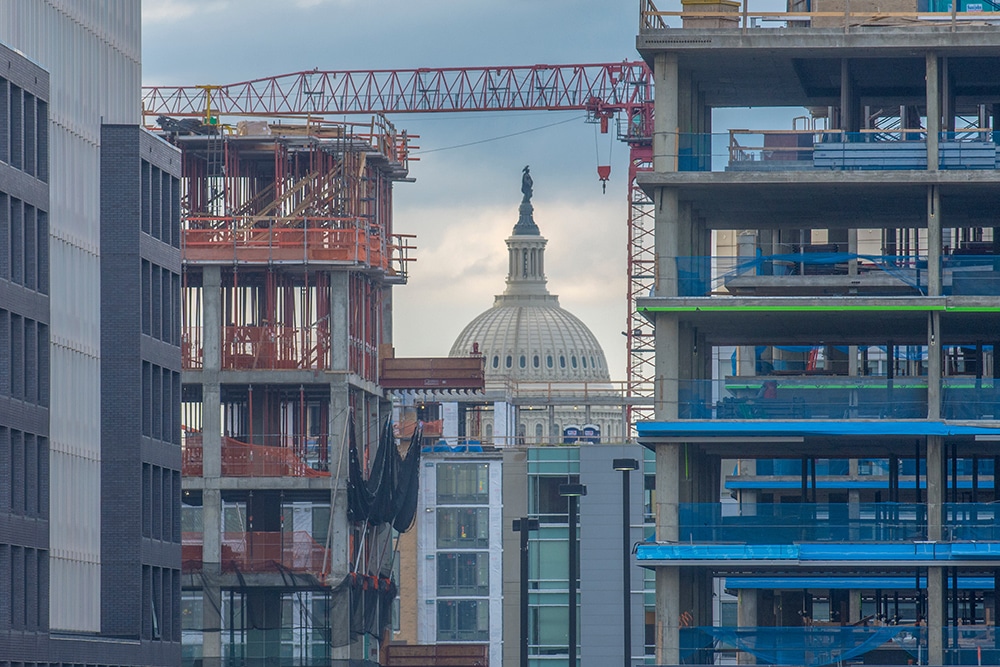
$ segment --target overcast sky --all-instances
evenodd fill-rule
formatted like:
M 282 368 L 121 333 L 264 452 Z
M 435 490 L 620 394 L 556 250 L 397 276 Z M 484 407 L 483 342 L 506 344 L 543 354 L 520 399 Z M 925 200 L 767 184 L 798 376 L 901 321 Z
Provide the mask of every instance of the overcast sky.
M 394 340 L 398 356 L 445 356 L 465 324 L 492 304 L 493 296 L 503 290 L 507 265 L 504 241 L 517 219 L 522 166 L 530 164 L 534 183 L 535 219 L 547 240 L 546 269 L 550 290 L 594 331 L 606 351 L 613 379 L 624 379 L 626 294 L 627 148 L 584 122 L 580 111 L 393 115 L 396 126 L 420 137 L 415 141 L 426 154 L 410 166 L 415 183 L 396 184 L 394 231 L 416 234 L 418 249 L 408 285 L 394 289 Z M 310 69 L 361 69 L 617 62 L 638 59 L 634 44 L 638 23 L 638 1 L 627 0 L 284 0 L 143 0 L 143 84 L 219 84 Z M 612 165 L 611 180 L 604 195 L 597 176 L 598 163 Z

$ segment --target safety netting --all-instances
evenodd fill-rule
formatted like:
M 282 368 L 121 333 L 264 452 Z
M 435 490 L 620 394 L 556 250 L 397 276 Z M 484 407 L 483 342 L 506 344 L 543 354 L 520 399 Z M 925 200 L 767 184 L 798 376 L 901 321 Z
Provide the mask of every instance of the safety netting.
M 878 626 L 732 627 L 705 627 L 683 628 L 681 632 L 682 661 L 701 664 L 715 652 L 736 649 L 756 656 L 758 664 L 791 665 L 810 667 L 832 664 L 851 660 L 877 649 L 889 648 L 902 650 L 915 656 L 919 651 L 926 655 L 927 638 L 926 628 L 916 626 L 886 625 Z
M 721 257 L 697 256 L 676 258 L 679 284 L 681 296 L 707 296 L 711 294 L 729 290 L 728 285 L 738 286 L 738 279 L 762 276 L 819 275 L 847 275 L 852 262 L 856 263 L 856 271 L 860 274 L 881 272 L 916 294 L 925 294 L 927 285 L 927 262 L 926 257 L 869 255 L 841 252 L 805 252 L 743 257 Z

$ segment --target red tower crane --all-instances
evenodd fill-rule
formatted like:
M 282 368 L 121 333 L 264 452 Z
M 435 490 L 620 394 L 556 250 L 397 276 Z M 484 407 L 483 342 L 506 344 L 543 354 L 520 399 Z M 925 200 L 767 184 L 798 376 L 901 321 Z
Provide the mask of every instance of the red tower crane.
M 635 299 L 652 288 L 654 276 L 653 217 L 652 202 L 637 185 L 636 174 L 652 169 L 653 90 L 651 72 L 643 62 L 624 61 L 619 63 L 340 71 L 312 70 L 224 85 L 152 86 L 143 88 L 143 114 L 150 119 L 161 116 L 197 118 L 211 124 L 217 114 L 240 117 L 332 116 L 337 115 L 493 111 L 584 110 L 588 122 L 599 123 L 602 134 L 611 131 L 611 120 L 615 121 L 618 139 L 629 145 L 627 289 L 627 396 L 634 399 L 652 397 L 654 371 L 652 326 L 637 315 Z M 650 408 L 628 402 L 628 423 L 647 416 Z M 598 166 L 600 179 L 607 180 L 609 167 Z

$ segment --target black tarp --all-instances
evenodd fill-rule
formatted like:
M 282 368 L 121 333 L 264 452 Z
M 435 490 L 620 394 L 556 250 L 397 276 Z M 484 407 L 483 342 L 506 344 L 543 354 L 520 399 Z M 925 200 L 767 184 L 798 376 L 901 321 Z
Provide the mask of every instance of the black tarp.
M 349 421 L 349 444 L 348 514 L 351 521 L 367 523 L 367 530 L 372 531 L 382 524 L 390 524 L 399 532 L 406 532 L 414 523 L 418 499 L 422 428 L 418 426 L 411 437 L 405 458 L 401 457 L 393 435 L 391 423 L 387 421 L 381 432 L 379 444 L 367 479 L 362 466 L 352 417 Z M 397 585 L 391 578 L 389 567 L 383 562 L 379 574 L 352 572 L 333 589 L 341 601 L 341 609 L 349 609 L 349 635 L 356 636 L 365 633 L 380 637 L 391 621 L 392 604 L 397 594 Z
M 350 520 L 358 522 L 366 520 L 369 514 L 371 500 L 366 481 L 363 475 L 357 447 L 353 417 L 350 417 L 348 421 L 349 453 L 349 474 L 347 496 L 348 494 L 348 515 Z
M 414 429 L 405 458 L 401 459 L 393 434 L 391 424 L 387 421 L 382 430 L 378 449 L 372 463 L 370 474 L 365 478 L 361 464 L 354 431 L 354 422 L 349 420 L 349 449 L 348 509 L 350 520 L 357 522 L 367 522 L 371 525 L 390 523 L 398 532 L 406 532 L 412 525 L 415 517 L 419 484 L 419 472 L 421 428 Z
M 374 458 L 367 482 L 367 486 L 371 500 L 367 519 L 370 524 L 375 525 L 386 523 L 391 523 L 395 515 L 395 497 L 401 460 L 391 428 L 391 424 L 387 421 L 384 425 L 382 430 L 378 449 Z
M 399 479 L 396 489 L 394 508 L 393 528 L 400 533 L 407 532 L 414 522 L 418 501 L 420 460 L 422 449 L 420 441 L 422 428 L 417 427 L 414 431 L 405 458 L 399 466 Z

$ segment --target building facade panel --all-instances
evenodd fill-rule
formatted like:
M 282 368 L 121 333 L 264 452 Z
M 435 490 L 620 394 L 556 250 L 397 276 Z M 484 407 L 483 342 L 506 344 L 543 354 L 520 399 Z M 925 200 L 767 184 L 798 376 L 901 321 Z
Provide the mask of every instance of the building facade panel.
M 0 42 L 15 47 L 52 73 L 48 130 L 40 136 L 48 145 L 48 171 L 51 194 L 49 214 L 51 260 L 51 338 L 53 371 L 63 380 L 53 386 L 52 398 L 51 448 L 53 465 L 51 565 L 61 585 L 51 590 L 52 627 L 73 631 L 99 632 L 99 617 L 100 543 L 89 536 L 100 535 L 100 352 L 99 290 L 100 236 L 99 171 L 101 122 L 139 123 L 140 53 L 140 2 L 36 2 L 17 0 L 0 7 Z M 25 152 L 20 142 L 10 141 L 8 151 L 18 149 L 25 164 L 38 166 L 37 151 Z M 87 608 L 81 613 L 67 611 Z
M 43 178 L 48 149 L 34 128 L 47 124 L 48 72 L 0 43 L 0 59 L 8 64 L 0 81 L 0 283 L 0 460 L 0 523 L 0 568 L 3 577 L 0 639 L 14 655 L 31 655 L 38 635 L 44 636 L 48 629 L 49 486 L 48 342 L 49 299 L 45 291 L 47 281 L 38 274 L 46 269 L 48 249 L 44 223 L 49 197 L 48 185 Z

